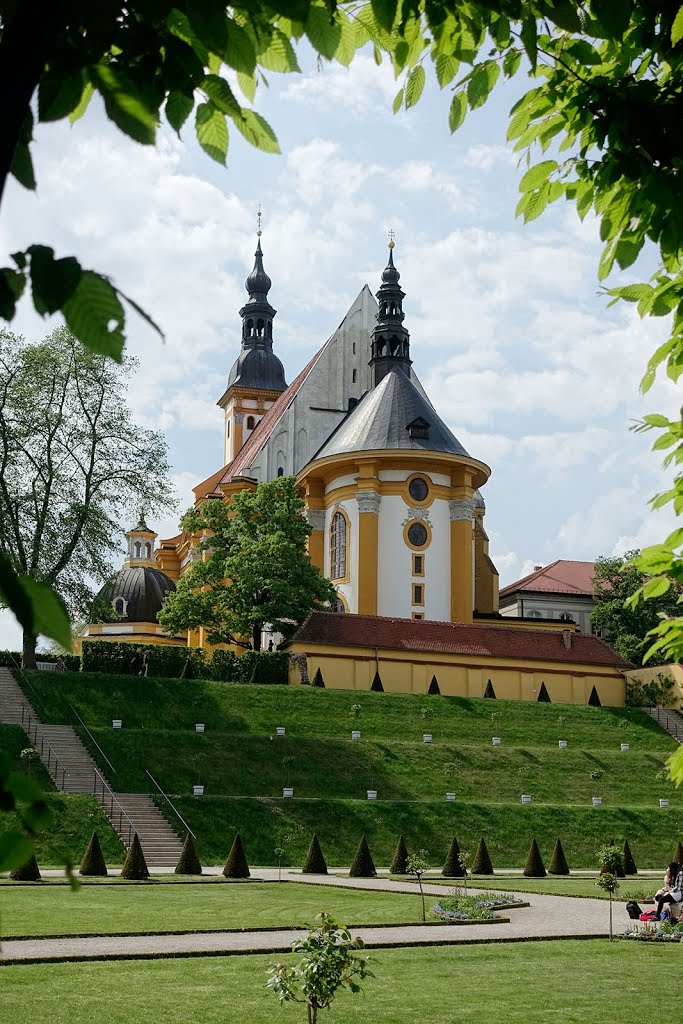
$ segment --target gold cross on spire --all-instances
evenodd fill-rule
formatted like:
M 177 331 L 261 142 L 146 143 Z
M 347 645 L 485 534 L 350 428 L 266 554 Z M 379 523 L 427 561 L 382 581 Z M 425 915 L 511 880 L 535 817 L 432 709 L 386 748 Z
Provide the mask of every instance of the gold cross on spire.
M 261 207 L 259 202 L 257 213 L 257 237 L 261 237 L 262 233 L 261 226 L 262 216 L 262 212 Z
M 393 249 L 395 246 L 395 234 L 392 228 L 388 231 L 389 241 L 388 245 L 389 249 Z

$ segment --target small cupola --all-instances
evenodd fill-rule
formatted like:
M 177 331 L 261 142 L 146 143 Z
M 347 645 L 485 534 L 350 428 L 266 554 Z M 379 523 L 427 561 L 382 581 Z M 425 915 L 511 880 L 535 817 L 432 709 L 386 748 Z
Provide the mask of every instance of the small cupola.
M 143 509 L 141 510 L 138 524 L 132 529 L 126 532 L 127 546 L 127 555 L 123 566 L 130 566 L 145 565 L 152 566 L 156 565 L 154 555 L 156 539 L 158 535 L 146 525 Z
M 373 386 L 375 386 L 394 368 L 399 369 L 409 377 L 411 364 L 409 338 L 409 333 L 403 325 L 404 315 L 402 304 L 405 294 L 399 286 L 400 275 L 394 264 L 393 253 L 395 246 L 393 232 L 390 232 L 388 263 L 382 275 L 382 282 L 376 295 L 378 302 L 377 324 L 372 333 L 370 366 L 373 370 Z

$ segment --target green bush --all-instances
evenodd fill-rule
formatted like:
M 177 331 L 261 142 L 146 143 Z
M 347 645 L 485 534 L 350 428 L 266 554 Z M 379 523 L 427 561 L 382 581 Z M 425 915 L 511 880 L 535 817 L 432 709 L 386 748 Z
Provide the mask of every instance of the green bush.
M 9 876 L 11 880 L 24 882 L 29 881 L 41 881 L 41 876 L 35 856 L 32 854 L 28 861 L 11 872 Z
M 447 877 L 451 877 L 460 878 L 465 877 L 466 870 L 461 858 L 459 845 L 457 838 L 453 835 L 446 860 L 442 868 L 442 874 Z
M 551 875 L 565 876 L 570 874 L 570 870 L 565 856 L 561 841 L 558 836 L 555 842 L 548 871 Z
M 482 875 L 493 875 L 494 871 L 490 857 L 484 837 L 482 836 L 479 843 L 471 869 L 471 873 Z
M 525 877 L 534 878 L 546 878 L 546 870 L 535 836 L 532 840 L 527 859 L 523 873 Z
M 79 655 L 65 654 L 63 655 L 47 654 L 37 651 L 36 656 L 38 662 L 56 663 L 60 657 L 65 670 L 72 671 L 80 671 L 81 661 Z M 1 650 L 0 653 L 0 667 L 13 668 L 17 668 L 21 667 L 22 652 L 18 651 Z
M 302 873 L 327 875 L 328 872 L 326 862 L 316 833 L 314 833 L 309 847 L 305 862 L 302 868 Z
M 623 850 L 623 861 L 624 871 L 626 875 L 632 875 L 637 874 L 637 869 L 628 840 L 625 840 Z
M 399 838 L 392 862 L 390 868 L 390 874 L 407 874 L 407 870 L 409 855 L 404 836 L 401 834 Z
M 223 870 L 223 875 L 228 878 L 250 878 L 250 872 L 241 838 L 237 832 Z
M 137 674 L 133 671 L 132 664 L 137 651 L 144 651 L 148 657 L 148 676 L 155 677 L 178 678 L 182 676 L 189 678 L 202 678 L 205 674 L 205 653 L 203 649 L 159 644 L 144 644 L 133 642 L 122 642 L 103 640 L 84 640 L 82 644 L 82 671 L 130 675 Z
M 377 873 L 369 848 L 365 835 L 363 835 L 360 841 L 353 860 L 349 873 L 349 877 L 369 878 L 376 877 Z
M 137 832 L 135 833 L 121 872 L 121 877 L 128 880 L 147 880 L 149 877 L 149 872 Z
M 253 683 L 263 685 L 288 685 L 288 654 L 281 652 L 262 651 L 258 652 L 247 650 L 237 660 L 237 668 L 238 672 L 237 681 L 245 683 Z
M 188 831 L 181 854 L 175 868 L 175 873 L 182 875 L 202 875 L 202 868 L 192 836 Z
M 108 874 L 97 831 L 94 831 L 89 842 L 81 863 L 79 871 L 81 876 L 104 877 Z
M 210 658 L 205 659 L 208 671 L 205 674 L 211 679 L 217 681 L 229 682 L 234 681 L 238 678 L 238 658 L 234 651 L 227 649 L 215 648 Z
M 323 676 L 320 668 L 318 667 L 314 676 L 312 684 L 313 687 L 321 688 L 325 688 L 325 684 Z

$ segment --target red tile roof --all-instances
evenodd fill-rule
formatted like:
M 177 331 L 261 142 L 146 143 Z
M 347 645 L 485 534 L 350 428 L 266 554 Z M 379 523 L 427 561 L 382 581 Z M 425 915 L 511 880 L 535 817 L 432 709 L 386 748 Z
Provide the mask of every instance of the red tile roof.
M 502 589 L 499 596 L 503 598 L 519 591 L 570 594 L 585 596 L 592 596 L 593 592 L 592 578 L 595 570 L 595 562 L 557 560 L 549 565 L 541 568 Z
M 571 664 L 605 665 L 622 670 L 633 667 L 600 638 L 584 634 L 570 633 L 570 647 L 566 646 L 562 631 L 537 630 L 513 626 L 482 624 L 467 624 L 363 615 L 311 612 L 292 639 L 291 643 L 335 645 L 501 658 L 529 661 L 543 660 Z

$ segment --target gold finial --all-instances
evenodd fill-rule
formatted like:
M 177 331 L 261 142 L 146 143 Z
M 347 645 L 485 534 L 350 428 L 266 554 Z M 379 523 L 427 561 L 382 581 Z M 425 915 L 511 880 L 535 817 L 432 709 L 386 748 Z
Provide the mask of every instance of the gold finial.
M 262 233 L 261 226 L 262 216 L 262 212 L 261 207 L 259 202 L 257 214 L 257 237 L 261 237 Z
M 395 234 L 391 228 L 388 233 L 389 237 L 388 247 L 391 251 L 395 246 L 395 240 L 394 242 Z

